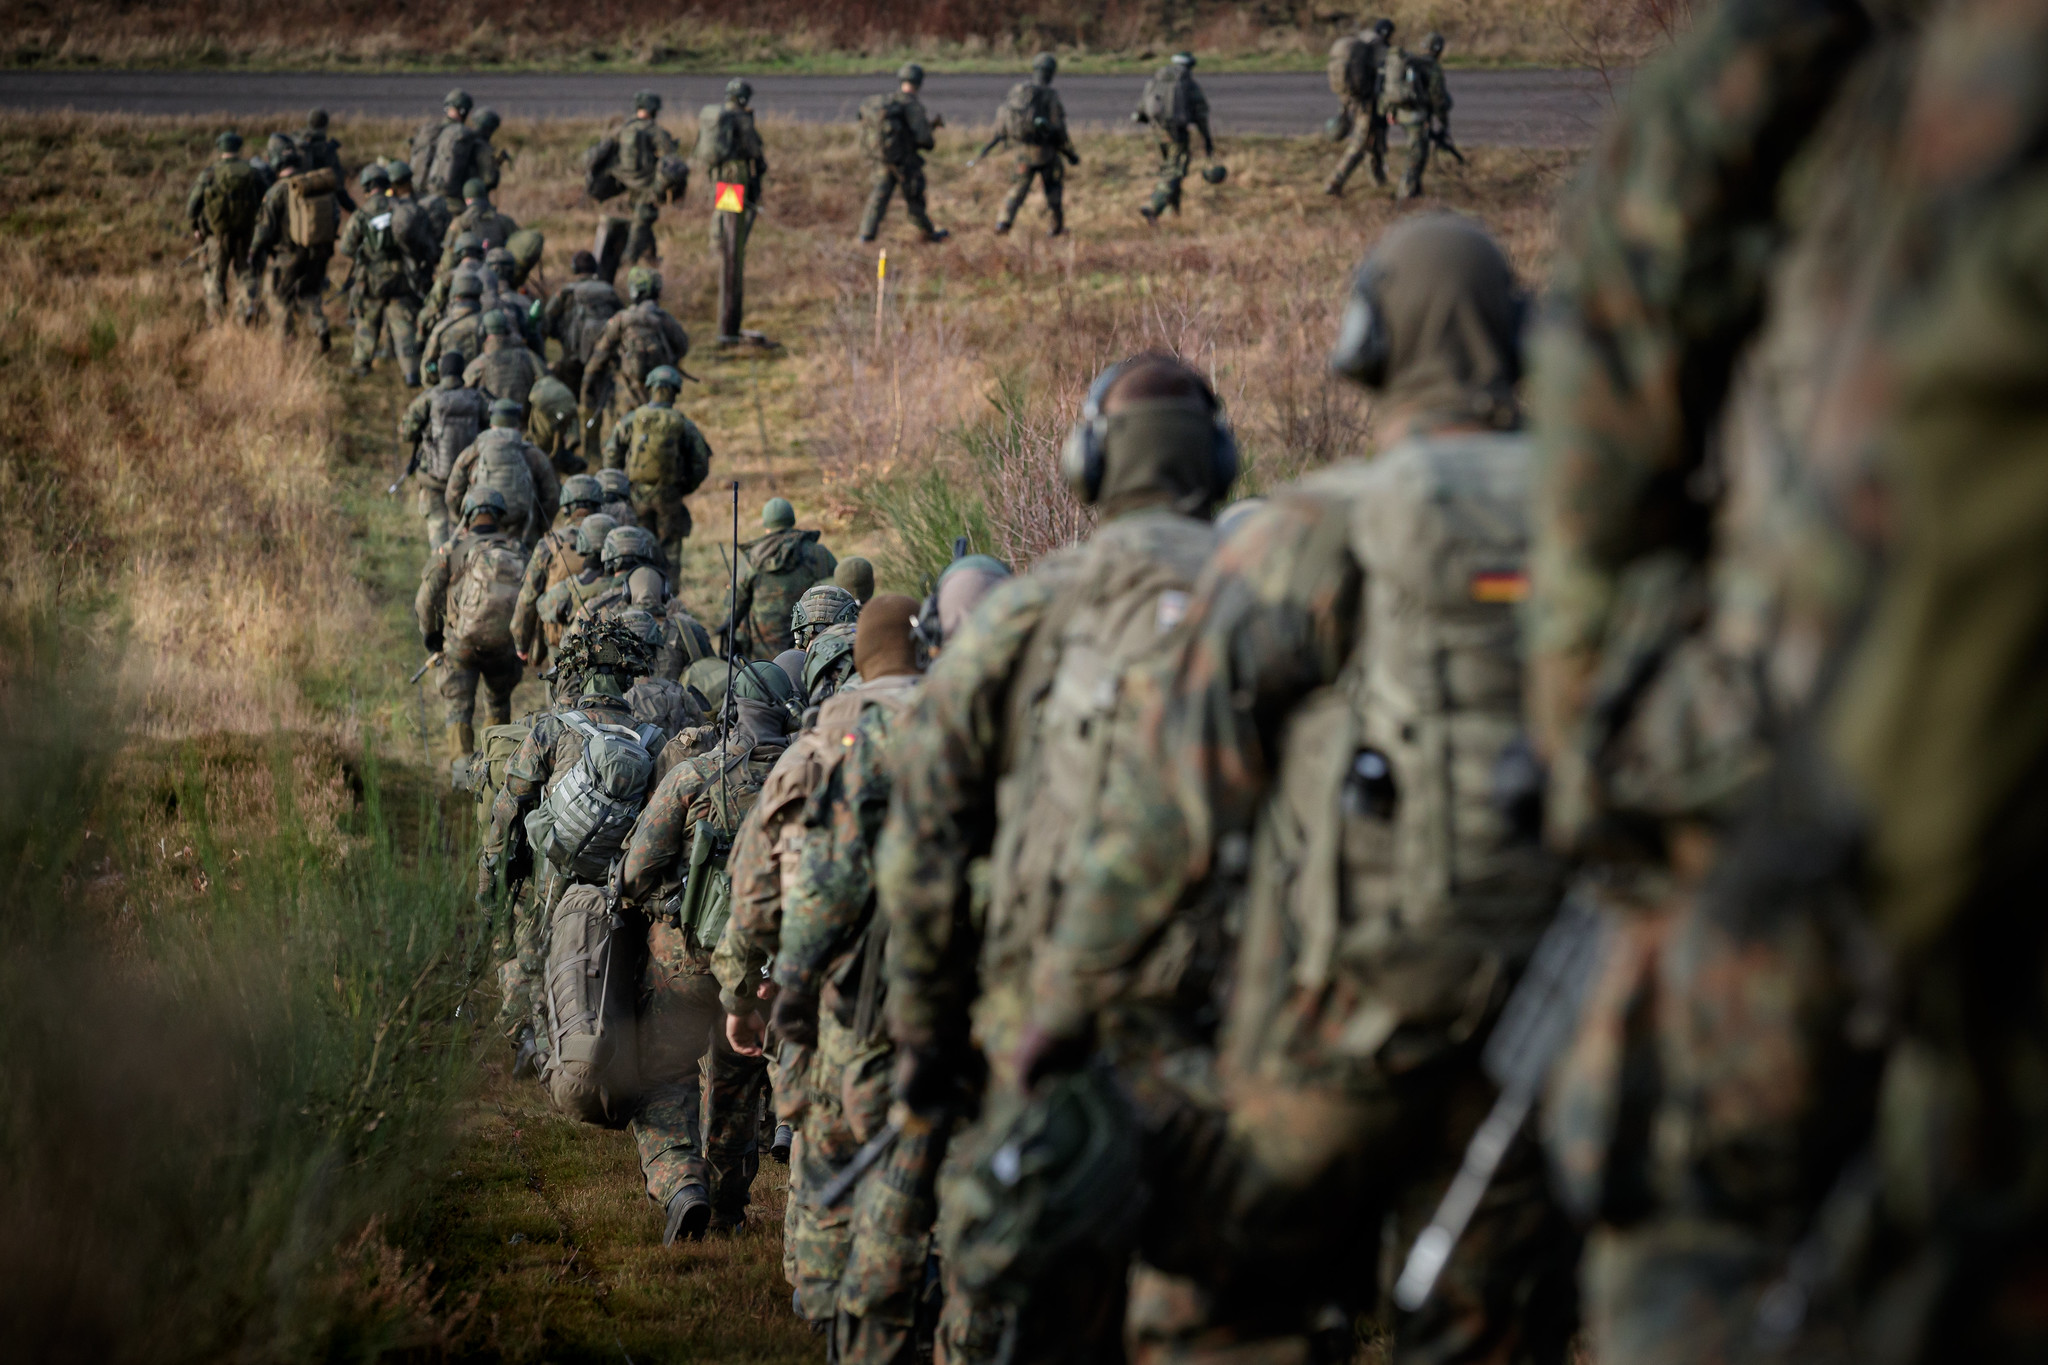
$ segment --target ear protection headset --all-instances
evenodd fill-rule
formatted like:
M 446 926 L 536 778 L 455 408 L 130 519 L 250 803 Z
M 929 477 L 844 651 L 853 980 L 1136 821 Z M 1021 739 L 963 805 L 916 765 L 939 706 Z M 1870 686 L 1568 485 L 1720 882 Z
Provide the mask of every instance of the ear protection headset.
M 1105 474 L 1106 442 L 1111 418 L 1101 410 L 1108 391 L 1135 365 L 1155 360 L 1157 356 L 1140 356 L 1114 364 L 1095 378 L 1085 398 L 1081 416 L 1068 435 L 1061 451 L 1061 473 L 1069 488 L 1085 506 L 1097 501 Z M 1218 399 L 1208 384 L 1196 376 L 1198 388 L 1212 419 L 1209 490 L 1213 500 L 1222 498 L 1236 478 L 1241 464 L 1237 443 Z
M 1338 338 L 1329 360 L 1331 371 L 1371 389 L 1384 387 L 1391 358 L 1391 340 L 1387 332 L 1378 291 L 1387 274 L 1384 267 L 1369 258 L 1354 275 L 1350 297 L 1341 321 Z M 1512 328 L 1515 339 L 1515 377 L 1520 378 L 1522 338 L 1529 321 L 1532 304 L 1530 294 L 1518 289 L 1511 298 Z

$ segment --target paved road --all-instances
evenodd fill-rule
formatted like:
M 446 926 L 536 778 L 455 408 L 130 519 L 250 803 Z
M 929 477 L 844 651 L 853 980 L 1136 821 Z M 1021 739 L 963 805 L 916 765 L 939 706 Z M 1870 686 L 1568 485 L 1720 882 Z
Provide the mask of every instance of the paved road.
M 307 107 L 370 116 L 430 116 L 444 91 L 458 84 L 506 117 L 611 117 L 629 108 L 632 92 L 647 86 L 661 92 L 675 115 L 720 98 L 725 78 L 715 76 L 495 73 L 404 75 L 0 70 L 0 109 L 105 112 L 156 115 L 300 116 Z M 1464 144 L 1556 147 L 1585 145 L 1610 103 L 1601 77 L 1581 70 L 1452 71 L 1455 132 Z M 1337 106 L 1321 73 L 1219 73 L 1202 76 L 1219 133 L 1303 134 L 1316 132 Z M 814 121 L 849 120 L 864 96 L 888 88 L 887 76 L 753 76 L 756 111 Z M 926 80 L 926 104 L 962 126 L 987 123 L 1015 76 L 986 74 L 934 75 Z M 1143 81 L 1137 76 L 1071 76 L 1058 82 L 1071 119 L 1078 123 L 1120 123 L 1127 119 Z

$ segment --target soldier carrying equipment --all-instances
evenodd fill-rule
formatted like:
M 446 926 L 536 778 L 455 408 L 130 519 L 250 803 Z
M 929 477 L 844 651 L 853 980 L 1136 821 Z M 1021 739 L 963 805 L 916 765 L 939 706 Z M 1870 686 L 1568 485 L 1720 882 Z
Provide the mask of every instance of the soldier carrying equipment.
M 1342 37 L 1332 46 L 1328 70 L 1330 88 L 1343 101 L 1341 113 L 1333 123 L 1333 140 L 1348 140 L 1345 154 L 1325 185 L 1325 194 L 1340 195 L 1350 174 L 1369 157 L 1375 185 L 1386 184 L 1387 120 L 1380 104 L 1382 69 L 1392 45 L 1393 23 L 1383 18 L 1376 22 L 1369 36 L 1361 33 Z
M 1041 185 L 1051 223 L 1049 237 L 1064 233 L 1063 193 L 1064 165 L 1080 164 L 1068 132 L 1063 103 L 1051 86 L 1059 65 L 1049 52 L 1034 60 L 1032 80 L 1014 85 L 997 114 L 997 133 L 969 164 L 973 164 L 1003 142 L 1015 142 L 1020 150 L 1011 190 L 999 214 L 996 230 L 1000 235 L 1009 231 L 1035 180 Z
M 1181 203 L 1181 186 L 1192 164 L 1192 131 L 1201 133 L 1205 157 L 1214 160 L 1214 146 L 1209 127 L 1209 110 L 1206 98 L 1192 74 L 1197 59 L 1190 53 L 1178 53 L 1147 82 L 1133 121 L 1151 125 L 1157 137 L 1161 161 L 1158 179 L 1150 202 L 1138 210 L 1148 223 L 1154 223 L 1169 209 L 1178 215 Z M 1209 183 L 1220 183 L 1220 175 Z
M 934 148 L 934 130 L 944 125 L 942 117 L 928 117 L 917 95 L 924 78 L 923 68 L 912 62 L 898 70 L 898 91 L 869 97 L 859 108 L 860 147 L 877 169 L 857 237 L 864 242 L 874 240 L 892 194 L 901 188 L 908 217 L 927 243 L 944 240 L 951 234 L 933 226 L 927 212 L 923 153 Z

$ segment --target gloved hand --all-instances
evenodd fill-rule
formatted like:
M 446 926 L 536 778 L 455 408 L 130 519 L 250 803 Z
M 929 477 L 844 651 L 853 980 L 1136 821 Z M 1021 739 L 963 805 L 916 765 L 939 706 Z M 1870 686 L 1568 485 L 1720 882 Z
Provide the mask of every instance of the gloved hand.
M 1069 150 L 1063 154 L 1070 165 L 1077 166 L 1080 164 L 1081 160 L 1077 152 Z
M 816 1045 L 818 1033 L 818 1001 L 815 995 L 785 987 L 776 995 L 771 1014 L 771 1027 L 783 1038 L 800 1046 L 811 1047 Z
M 893 1097 L 917 1115 L 932 1115 L 946 1110 L 957 1097 L 959 1073 L 958 1057 L 929 1048 L 904 1047 L 899 1049 L 899 1056 L 893 1082 Z
M 424 634 L 422 638 L 424 647 L 429 654 L 442 652 L 444 642 L 444 636 L 440 631 Z

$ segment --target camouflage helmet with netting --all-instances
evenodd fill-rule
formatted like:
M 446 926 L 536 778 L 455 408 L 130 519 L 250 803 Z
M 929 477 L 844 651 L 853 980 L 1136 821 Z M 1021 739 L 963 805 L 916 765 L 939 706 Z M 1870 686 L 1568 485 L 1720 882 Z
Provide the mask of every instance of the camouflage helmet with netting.
M 580 681 L 598 673 L 609 673 L 620 680 L 647 675 L 654 667 L 656 647 L 630 626 L 615 618 L 582 621 L 565 634 L 557 652 L 557 673 L 564 679 Z
M 646 267 L 634 267 L 628 274 L 628 292 L 630 300 L 637 302 L 648 299 L 658 299 L 662 291 L 662 280 L 659 273 Z
M 574 533 L 575 546 L 579 554 L 587 560 L 595 556 L 600 556 L 605 539 L 619 525 L 614 518 L 602 513 L 594 513 L 577 524 Z
M 824 626 L 857 620 L 861 606 L 851 593 L 833 583 L 816 583 L 801 595 L 791 614 L 792 633 L 799 648 L 804 648 L 817 630 Z
M 561 488 L 560 503 L 564 508 L 585 507 L 595 509 L 606 501 L 602 485 L 597 478 L 589 474 L 576 474 L 563 481 Z
M 487 485 L 475 485 L 467 492 L 462 505 L 462 517 L 466 523 L 478 512 L 487 511 L 493 514 L 495 518 L 502 519 L 507 513 L 508 505 L 503 495 L 494 487 Z
M 650 531 L 638 526 L 617 526 L 606 535 L 601 549 L 601 561 L 607 572 L 616 572 L 628 566 L 643 564 L 660 564 L 662 553 L 658 542 Z

